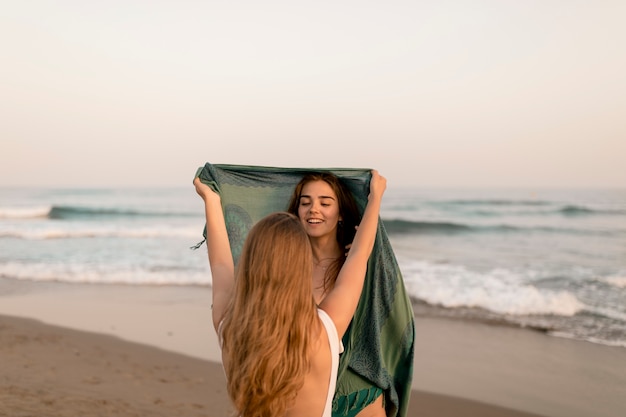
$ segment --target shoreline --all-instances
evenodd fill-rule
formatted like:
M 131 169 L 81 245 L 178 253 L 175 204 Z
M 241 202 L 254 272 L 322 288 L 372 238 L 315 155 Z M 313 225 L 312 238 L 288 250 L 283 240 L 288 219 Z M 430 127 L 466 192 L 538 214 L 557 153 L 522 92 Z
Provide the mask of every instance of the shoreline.
M 626 360 L 626 349 L 549 336 L 535 330 L 433 317 L 416 317 L 416 344 L 411 415 L 459 415 L 458 410 L 469 416 L 518 416 L 573 417 L 579 416 L 616 417 L 623 414 L 626 395 L 626 374 L 619 369 Z M 105 344 L 123 345 L 132 351 L 159 351 L 161 356 L 155 361 L 192 361 L 213 381 L 223 377 L 217 340 L 210 324 L 210 288 L 198 286 L 141 286 L 20 281 L 0 277 L 0 329 L 6 328 L 6 323 L 17 323 L 23 318 L 30 319 L 34 334 L 72 334 L 82 340 L 109 340 Z M 31 372 L 18 368 L 4 383 L 28 379 Z M 221 392 L 221 403 L 228 402 L 223 381 L 211 387 Z M 106 369 L 96 369 L 92 377 L 103 379 L 97 373 L 106 374 Z M 4 357 L 0 357 L 1 363 L 11 363 Z M 38 349 L 38 355 L 43 356 L 48 353 Z M 18 326 L 16 332 L 27 331 Z M 30 339 L 38 339 L 31 332 Z M 476 414 L 467 412 L 480 409 Z

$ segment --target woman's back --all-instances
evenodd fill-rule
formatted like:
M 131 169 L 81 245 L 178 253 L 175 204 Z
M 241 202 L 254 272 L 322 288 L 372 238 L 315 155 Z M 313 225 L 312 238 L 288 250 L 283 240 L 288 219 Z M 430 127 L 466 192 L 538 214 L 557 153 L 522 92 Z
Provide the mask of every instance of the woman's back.
M 313 327 L 310 342 L 309 371 L 304 376 L 304 383 L 298 392 L 293 406 L 286 411 L 285 417 L 329 417 L 335 388 L 339 353 L 339 339 L 334 325 L 331 318 L 322 310 L 318 309 L 319 325 Z M 228 351 L 222 350 L 222 361 L 226 369 L 229 365 L 230 361 Z
M 299 391 L 294 406 L 287 411 L 286 417 L 311 417 L 330 416 L 332 400 L 334 394 L 339 355 L 339 339 L 331 319 L 323 310 L 319 310 L 320 318 L 320 324 L 317 337 L 312 338 L 312 346 L 310 360 L 310 369 L 305 377 L 303 386 Z

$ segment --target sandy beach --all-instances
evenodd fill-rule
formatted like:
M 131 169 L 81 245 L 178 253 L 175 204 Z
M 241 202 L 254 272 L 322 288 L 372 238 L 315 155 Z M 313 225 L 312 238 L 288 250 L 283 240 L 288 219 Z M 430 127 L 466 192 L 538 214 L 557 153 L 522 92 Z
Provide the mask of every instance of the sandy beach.
M 145 286 L 38 283 L 0 278 L 0 416 L 228 416 L 230 411 L 215 335 L 210 326 L 210 288 L 188 286 Z M 553 337 L 531 330 L 436 318 L 417 317 L 414 386 L 410 407 L 410 416 L 469 416 L 622 417 L 626 409 L 626 349 Z

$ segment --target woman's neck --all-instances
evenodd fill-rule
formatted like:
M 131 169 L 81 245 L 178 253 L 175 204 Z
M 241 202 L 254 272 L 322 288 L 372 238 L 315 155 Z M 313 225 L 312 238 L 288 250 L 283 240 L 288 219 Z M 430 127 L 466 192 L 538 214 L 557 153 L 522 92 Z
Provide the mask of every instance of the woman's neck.
M 318 238 L 316 239 L 311 239 L 311 243 L 313 259 L 313 290 L 315 302 L 319 305 L 325 296 L 327 291 L 331 289 L 334 283 L 327 283 L 328 277 L 328 269 L 339 257 L 344 256 L 344 253 L 335 239 L 324 239 Z
M 324 242 L 319 239 L 312 239 L 311 244 L 313 257 L 313 261 L 315 265 L 319 265 L 327 267 L 331 263 L 339 257 L 343 255 L 343 252 L 336 241 L 337 240 L 327 240 Z

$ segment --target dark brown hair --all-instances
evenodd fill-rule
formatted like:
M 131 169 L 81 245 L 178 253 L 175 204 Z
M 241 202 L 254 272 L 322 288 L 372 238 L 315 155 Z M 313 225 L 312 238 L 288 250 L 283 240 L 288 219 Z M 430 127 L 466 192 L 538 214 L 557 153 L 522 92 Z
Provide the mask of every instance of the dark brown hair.
M 338 177 L 330 172 L 312 172 L 304 175 L 295 188 L 290 199 L 287 211 L 297 216 L 301 197 L 304 186 L 310 182 L 317 181 L 325 181 L 332 189 L 338 198 L 339 212 L 342 220 L 338 225 L 336 238 L 339 245 L 344 250 L 344 254 L 333 262 L 326 271 L 324 282 L 324 289 L 327 290 L 332 287 L 345 260 L 345 256 L 347 253 L 346 247 L 352 243 L 356 232 L 356 227 L 360 223 L 361 217 L 355 198 L 344 182 Z

